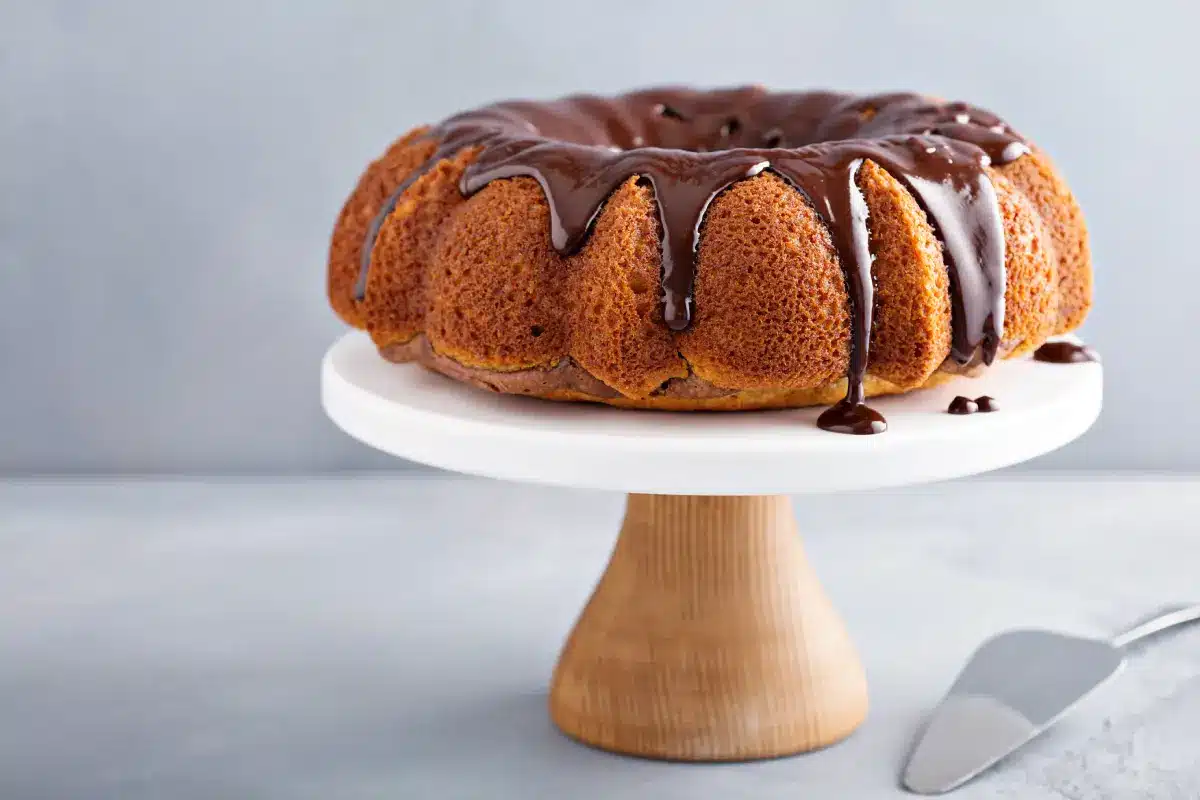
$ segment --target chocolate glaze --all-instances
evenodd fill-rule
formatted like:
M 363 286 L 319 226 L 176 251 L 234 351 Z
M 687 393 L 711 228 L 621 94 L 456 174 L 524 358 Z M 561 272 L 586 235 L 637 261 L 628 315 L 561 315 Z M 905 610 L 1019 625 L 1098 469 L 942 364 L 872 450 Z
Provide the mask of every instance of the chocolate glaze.
M 818 419 L 818 426 L 827 431 L 860 435 L 868 435 L 886 432 L 887 423 L 882 414 L 866 405 L 862 400 L 854 401 L 848 396 L 823 412 Z
M 1029 149 L 996 115 L 964 104 L 937 102 L 915 94 L 853 95 L 829 92 L 773 93 L 752 87 L 704 92 L 677 88 L 648 90 L 611 98 L 577 96 L 547 103 L 508 101 L 451 117 L 429 134 L 440 142 L 434 156 L 396 189 L 370 226 L 362 251 L 357 297 L 364 297 L 374 241 L 401 194 L 434 164 L 466 148 L 480 148 L 461 180 L 460 190 L 468 196 L 496 179 L 526 175 L 539 181 L 550 207 L 552 245 L 564 256 L 580 249 L 607 196 L 635 175 L 652 185 L 662 230 L 662 316 L 670 329 L 685 330 L 693 319 L 697 250 L 705 212 L 715 197 L 734 182 L 771 170 L 806 196 L 828 228 L 846 279 L 851 308 L 852 326 L 847 397 L 820 417 L 820 427 L 847 433 L 877 433 L 887 429 L 882 416 L 865 405 L 863 382 L 867 369 L 874 302 L 867 206 L 856 181 L 863 159 L 870 159 L 905 185 L 925 211 L 944 247 L 952 300 L 952 356 L 959 364 L 992 363 L 1003 335 L 1005 277 L 1002 217 L 986 166 L 1013 161 Z
M 1100 360 L 1098 354 L 1088 346 L 1067 341 L 1046 342 L 1034 352 L 1033 358 L 1038 361 L 1061 364 L 1095 362 Z
M 956 396 L 951 402 L 947 410 L 949 414 L 960 415 L 966 415 L 973 414 L 980 410 L 976 401 L 964 396 Z

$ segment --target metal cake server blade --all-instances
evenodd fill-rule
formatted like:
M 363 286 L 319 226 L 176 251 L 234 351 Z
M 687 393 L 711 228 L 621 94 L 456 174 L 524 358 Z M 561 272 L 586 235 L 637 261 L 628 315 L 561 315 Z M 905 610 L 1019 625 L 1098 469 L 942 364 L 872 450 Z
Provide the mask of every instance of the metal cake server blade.
M 1147 617 L 1109 641 L 1036 630 L 1019 630 L 998 635 L 982 644 L 968 662 L 921 733 L 905 767 L 901 781 L 906 789 L 919 794 L 941 794 L 960 787 L 1041 733 L 1122 668 L 1129 646 L 1170 628 L 1200 620 L 1200 605 L 1189 606 L 1173 605 Z

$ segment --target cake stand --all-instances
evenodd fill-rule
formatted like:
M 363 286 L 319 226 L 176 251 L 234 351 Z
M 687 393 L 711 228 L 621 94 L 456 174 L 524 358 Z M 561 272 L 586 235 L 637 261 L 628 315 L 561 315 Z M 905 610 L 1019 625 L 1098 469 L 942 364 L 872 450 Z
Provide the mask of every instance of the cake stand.
M 980 378 L 871 403 L 888 418 L 889 431 L 872 437 L 828 433 L 814 426 L 820 409 L 727 413 L 680 413 L 626 410 L 490 394 L 411 365 L 394 365 L 380 358 L 366 334 L 350 333 L 329 349 L 323 362 L 322 397 L 327 414 L 350 435 L 387 453 L 454 471 L 508 480 L 628 492 L 625 517 L 609 564 L 563 648 L 552 678 L 549 703 L 552 720 L 567 735 L 603 749 L 655 758 L 703 761 L 740 760 L 793 754 L 829 745 L 849 735 L 866 717 L 868 692 L 863 668 L 847 632 L 807 562 L 787 495 L 897 486 L 969 475 L 1017 463 L 1062 446 L 1087 430 L 1101 409 L 1102 371 L 1099 363 L 1060 365 L 1023 360 L 998 364 Z M 1001 411 L 961 417 L 945 413 L 956 393 L 996 397 Z

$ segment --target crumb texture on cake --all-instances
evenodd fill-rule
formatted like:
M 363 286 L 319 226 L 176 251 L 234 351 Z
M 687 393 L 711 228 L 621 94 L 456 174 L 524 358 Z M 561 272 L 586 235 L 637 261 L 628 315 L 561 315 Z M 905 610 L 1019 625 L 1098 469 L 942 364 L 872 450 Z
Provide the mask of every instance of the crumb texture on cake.
M 542 184 L 526 175 L 496 178 L 472 193 L 463 193 L 463 177 L 482 149 L 468 145 L 440 158 L 439 128 L 420 128 L 403 136 L 366 169 L 336 222 L 329 253 L 328 292 L 332 307 L 347 324 L 366 330 L 386 358 L 412 362 L 491 391 L 645 408 L 733 410 L 835 403 L 846 391 L 852 348 L 853 302 L 829 227 L 805 195 L 770 169 L 732 183 L 713 198 L 702 218 L 695 250 L 692 318 L 682 331 L 663 324 L 663 230 L 653 183 L 633 174 L 615 183 L 576 251 L 563 253 L 552 241 L 554 207 Z M 867 158 L 854 178 L 865 205 L 874 294 L 864 389 L 870 395 L 904 392 L 977 368 L 951 359 L 954 306 L 945 246 L 930 216 L 909 188 L 881 165 Z M 1081 324 L 1091 303 L 1092 280 L 1086 228 L 1075 198 L 1046 155 L 1033 144 L 1023 156 L 987 168 L 1003 227 L 1004 269 L 1002 357 L 1020 356 Z

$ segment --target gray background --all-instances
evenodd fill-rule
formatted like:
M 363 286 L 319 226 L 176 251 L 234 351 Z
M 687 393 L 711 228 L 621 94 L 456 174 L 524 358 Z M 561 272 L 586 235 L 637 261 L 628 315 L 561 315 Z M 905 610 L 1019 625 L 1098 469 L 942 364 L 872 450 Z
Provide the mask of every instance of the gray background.
M 1200 468 L 1200 435 L 1186 417 L 1161 425 L 1176 409 L 1188 415 L 1200 375 L 1190 367 L 1192 299 L 1200 290 L 1190 187 L 1200 181 L 1193 145 L 1198 124 L 1196 12 L 1188 3 L 1010 2 L 1000 3 L 624 2 L 311 3 L 307 2 L 101 3 L 0 1 L 0 401 L 0 473 L 319 471 L 392 465 L 336 432 L 318 410 L 317 367 L 322 350 L 343 330 L 323 301 L 324 257 L 332 220 L 363 165 L 402 130 L 501 96 L 551 96 L 579 90 L 610 91 L 660 82 L 872 89 L 915 88 L 994 107 L 1054 154 L 1088 213 L 1096 256 L 1098 303 L 1085 334 L 1106 356 L 1106 412 L 1094 433 L 1040 465 L 1082 468 Z

